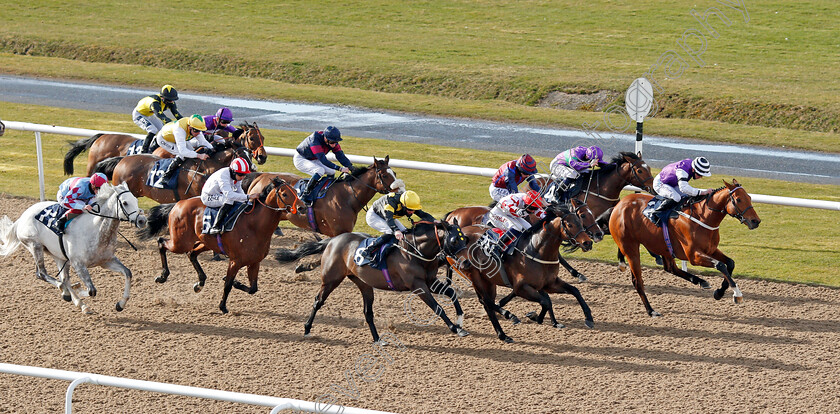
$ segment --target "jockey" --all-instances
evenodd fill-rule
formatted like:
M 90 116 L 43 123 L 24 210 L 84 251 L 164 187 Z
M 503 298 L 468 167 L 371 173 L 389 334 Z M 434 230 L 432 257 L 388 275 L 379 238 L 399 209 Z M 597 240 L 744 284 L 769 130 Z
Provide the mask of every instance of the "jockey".
M 178 92 L 170 85 L 164 85 L 160 93 L 142 98 L 138 103 L 132 113 L 132 118 L 135 124 L 148 133 L 143 144 L 142 151 L 144 154 L 150 152 L 149 148 L 156 134 L 163 128 L 164 125 L 173 121 L 163 113 L 168 109 L 176 121 L 183 117 L 178 111 L 174 101 L 178 100 Z
M 208 207 L 214 208 L 221 207 L 211 228 L 207 234 L 217 234 L 221 232 L 225 216 L 230 212 L 234 202 L 246 202 L 257 198 L 260 194 L 246 194 L 241 187 L 241 182 L 245 175 L 250 173 L 250 163 L 242 157 L 238 157 L 232 161 L 229 167 L 223 168 L 217 171 L 210 176 L 202 188 L 200 197 L 203 204 Z
M 601 164 L 603 164 L 603 150 L 596 146 L 587 147 L 579 146 L 560 153 L 550 162 L 551 179 L 559 183 L 560 190 L 563 191 L 564 196 L 558 198 L 562 200 L 566 199 L 565 195 L 571 188 L 574 182 L 580 177 L 581 173 L 599 169 Z
M 504 197 L 491 210 L 489 216 L 490 225 L 507 231 L 500 239 L 504 249 L 518 238 L 523 232 L 531 227 L 531 225 L 526 218 L 531 214 L 535 214 L 540 220 L 546 216 L 545 207 L 545 202 L 538 191 L 531 190 L 526 193 L 514 193 Z
M 226 107 L 222 107 L 217 111 L 215 115 L 205 116 L 203 118 L 207 129 L 204 133 L 206 139 L 213 144 L 224 144 L 227 142 L 225 138 L 216 134 L 216 132 L 226 131 L 230 133 L 233 139 L 239 138 L 245 130 L 239 128 L 235 128 L 231 125 L 233 121 L 232 111 Z
M 702 190 L 695 188 L 688 183 L 688 180 L 711 176 L 710 169 L 710 162 L 703 156 L 692 159 L 685 159 L 668 165 L 654 178 L 653 185 L 654 192 L 666 199 L 652 212 L 655 214 L 663 212 L 676 207 L 679 202 L 683 197 L 688 196 L 706 195 L 714 192 L 714 189 L 708 189 Z
M 207 154 L 195 152 L 196 148 L 204 147 L 208 150 L 212 151 L 213 147 L 204 137 L 201 132 L 206 131 L 206 125 L 203 118 L 199 115 L 193 115 L 188 118 L 183 118 L 177 121 L 166 124 L 156 136 L 156 140 L 157 144 L 171 154 L 175 155 L 175 160 L 170 165 L 163 177 L 164 181 L 168 180 L 172 175 L 184 162 L 186 158 L 198 158 L 205 161 L 208 157 Z
M 299 170 L 312 176 L 301 196 L 302 199 L 306 199 L 322 176 L 331 175 L 338 171 L 350 173 L 353 166 L 342 150 L 339 143 L 342 139 L 338 128 L 329 125 L 324 131 L 317 131 L 312 133 L 297 146 L 293 159 L 294 166 Z M 326 158 L 326 153 L 331 151 L 334 153 L 342 167 L 335 165 Z
M 68 221 L 76 217 L 86 211 L 92 211 L 92 205 L 95 201 L 95 197 L 101 187 L 108 181 L 106 176 L 101 173 L 94 173 L 90 178 L 84 177 L 72 177 L 67 179 L 60 185 L 56 195 L 59 204 L 68 209 L 66 213 L 57 221 L 58 228 L 63 232 Z
M 510 161 L 502 165 L 493 177 L 492 182 L 489 188 L 490 195 L 493 200 L 498 202 L 505 196 L 518 192 L 518 185 L 527 178 L 529 186 L 532 190 L 539 191 L 540 188 L 536 181 L 534 175 L 537 171 L 536 163 L 532 156 L 528 154 L 524 154 L 517 160 Z
M 378 247 L 394 238 L 401 241 L 406 227 L 396 219 L 415 215 L 423 221 L 435 221 L 434 217 L 421 210 L 420 199 L 416 192 L 409 190 L 402 192 L 392 192 L 379 198 L 368 210 L 366 217 L 367 224 L 374 229 L 384 233 L 366 249 L 366 253 L 370 256 Z

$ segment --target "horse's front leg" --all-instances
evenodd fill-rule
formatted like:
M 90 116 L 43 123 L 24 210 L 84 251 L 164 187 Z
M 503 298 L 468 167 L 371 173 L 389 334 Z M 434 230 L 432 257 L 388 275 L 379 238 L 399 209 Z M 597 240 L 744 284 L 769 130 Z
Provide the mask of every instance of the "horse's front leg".
M 123 274 L 125 278 L 125 284 L 122 298 L 115 304 L 116 311 L 121 312 L 125 307 L 130 297 L 130 289 L 132 277 L 132 272 L 115 256 L 111 259 L 102 265 L 102 267 Z
M 514 292 L 519 296 L 534 302 L 538 302 L 541 306 L 541 311 L 538 316 L 535 312 L 531 312 L 526 315 L 532 320 L 539 324 L 543 323 L 546 313 L 549 313 L 552 326 L 556 328 L 563 328 L 566 326 L 556 321 L 554 316 L 552 304 L 549 296 L 544 292 L 536 290 L 535 288 L 527 284 L 524 283 L 514 286 Z
M 248 286 L 238 281 L 234 280 L 233 287 L 246 292 L 251 295 L 255 294 L 258 290 L 258 277 L 260 266 L 260 261 L 247 267 L 247 270 L 250 286 Z
M 574 286 L 569 284 L 558 277 L 554 281 L 547 285 L 541 293 L 566 293 L 570 294 L 576 298 L 585 316 L 585 325 L 590 328 L 594 328 L 594 324 L 590 309 L 580 293 L 579 289 Z
M 430 289 L 432 293 L 446 296 L 452 303 L 455 309 L 457 316 L 456 326 L 457 325 L 463 328 L 464 317 L 464 313 L 460 304 L 459 299 L 460 296 L 452 286 L 443 281 L 432 276 L 433 280 Z
M 436 315 L 438 315 L 452 332 L 457 334 L 462 337 L 468 335 L 469 333 L 459 326 L 452 323 L 443 309 L 434 298 L 430 289 L 423 279 L 418 277 L 419 278 L 414 278 L 414 282 L 412 286 L 412 294 L 415 294 L 429 306 Z
M 160 237 L 157 242 L 159 250 L 162 266 L 161 274 L 155 279 L 155 282 L 160 283 L 165 283 L 168 279 L 170 272 L 167 261 L 166 253 L 170 246 L 171 242 L 172 241 L 166 240 L 162 237 Z
M 84 284 L 87 290 L 87 294 L 91 297 L 95 297 L 97 293 L 96 289 L 92 282 L 90 274 L 87 268 L 84 264 L 74 261 L 72 261 L 73 267 Z
M 233 286 L 235 277 L 239 270 L 242 266 L 238 264 L 235 260 L 231 260 L 224 280 L 225 281 L 222 299 L 218 308 L 225 314 L 229 312 L 226 305 L 227 300 L 231 290 Z
M 506 296 L 499 301 L 495 306 L 495 311 L 504 317 L 508 320 L 511 320 L 514 325 L 521 323 L 518 317 L 508 310 L 504 309 L 504 306 L 517 296 L 514 292 L 512 292 Z
M 76 291 L 71 285 L 70 280 L 70 262 L 64 259 L 61 259 L 54 257 L 55 262 L 60 270 L 59 274 L 59 278 L 56 282 L 58 287 L 62 290 L 62 296 L 65 301 L 71 301 L 75 306 L 79 307 L 82 312 L 89 315 L 92 312 L 83 301 L 82 298 L 81 292 Z
M 589 279 L 583 274 L 579 272 L 575 269 L 559 254 L 558 258 L 561 265 L 568 271 L 569 271 L 572 276 L 577 278 L 580 282 L 584 282 Z
M 711 255 L 716 263 L 714 263 L 715 268 L 719 270 L 725 276 L 720 289 L 715 291 L 715 299 L 720 299 L 725 292 L 729 285 L 731 285 L 733 289 L 733 301 L 737 304 L 741 304 L 743 301 L 743 296 L 741 290 L 736 284 L 732 276 L 734 271 L 735 263 L 733 260 L 724 254 L 717 248 Z

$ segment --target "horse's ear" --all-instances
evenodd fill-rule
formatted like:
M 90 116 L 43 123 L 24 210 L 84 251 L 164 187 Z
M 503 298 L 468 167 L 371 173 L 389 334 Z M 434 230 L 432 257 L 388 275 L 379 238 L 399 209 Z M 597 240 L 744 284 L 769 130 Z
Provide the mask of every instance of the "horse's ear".
M 733 186 L 738 186 L 740 185 L 735 178 L 733 178 L 732 183 Z
M 372 164 L 376 165 L 379 161 L 376 157 L 377 156 L 373 156 L 373 159 L 374 163 Z
M 640 150 L 639 153 L 638 151 L 636 155 L 639 157 L 640 160 L 642 157 L 642 153 Z
M 385 160 L 384 158 L 385 164 L 387 164 L 389 163 L 389 155 L 386 155 Z
M 459 226 L 459 224 L 457 218 L 454 218 L 452 224 L 455 226 Z
M 729 183 L 724 179 L 722 179 L 723 182 L 726 187 L 727 188 L 731 189 L 733 186 L 733 185 Z

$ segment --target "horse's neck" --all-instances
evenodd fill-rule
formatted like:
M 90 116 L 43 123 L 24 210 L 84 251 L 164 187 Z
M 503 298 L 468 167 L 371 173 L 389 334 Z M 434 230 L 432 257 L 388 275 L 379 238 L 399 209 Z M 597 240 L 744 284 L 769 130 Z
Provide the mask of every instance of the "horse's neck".
M 420 255 L 427 259 L 431 258 L 436 255 L 440 250 L 440 246 L 437 244 L 435 234 L 437 230 L 435 227 L 434 232 L 424 233 L 416 236 L 417 241 L 415 243 L 415 235 L 412 234 L 405 237 L 403 243 L 407 240 L 415 246 Z
M 376 193 L 374 186 L 367 181 L 373 181 L 366 177 L 369 174 L 373 174 L 374 178 L 376 175 L 376 171 L 372 169 L 354 180 L 352 179 L 348 181 L 348 185 L 345 187 L 347 192 L 351 193 L 356 197 L 345 197 L 356 212 L 360 211 L 362 206 L 372 199 Z
M 691 207 L 691 211 L 702 221 L 713 228 L 719 225 L 725 217 L 727 213 L 725 213 L 728 201 L 728 190 L 724 189 L 717 192 L 703 202 L 694 203 Z
M 559 256 L 559 250 L 562 241 L 561 238 L 549 233 L 559 233 L 559 230 L 554 231 L 555 222 L 562 224 L 562 219 L 556 218 L 549 222 L 545 222 L 543 228 L 532 234 L 528 242 L 528 246 L 535 252 L 537 257 L 546 260 L 556 260 Z
M 118 217 L 118 197 L 112 196 L 99 204 L 100 208 L 99 215 L 84 214 L 91 217 L 92 226 L 99 230 L 94 232 L 85 231 L 82 238 L 87 239 L 93 239 L 97 241 L 97 245 L 102 245 L 103 241 L 114 239 L 118 230 L 120 221 L 116 219 L 105 218 L 108 217 Z
M 602 174 L 593 172 L 592 183 L 589 187 L 590 191 L 595 192 L 605 197 L 614 199 L 618 197 L 624 186 L 625 181 L 620 174 L 620 166 L 618 166 L 607 174 Z M 612 203 L 613 205 L 617 203 L 617 201 Z

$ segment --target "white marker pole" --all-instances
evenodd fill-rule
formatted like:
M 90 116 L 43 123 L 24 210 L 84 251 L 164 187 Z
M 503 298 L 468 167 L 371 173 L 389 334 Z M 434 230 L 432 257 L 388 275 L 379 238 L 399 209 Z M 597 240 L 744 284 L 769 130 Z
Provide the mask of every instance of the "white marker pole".
M 653 91 L 650 82 L 644 78 L 638 78 L 631 84 L 626 93 L 625 98 L 625 107 L 629 116 L 636 121 L 636 140 L 635 151 L 640 157 L 642 154 L 643 124 L 644 117 L 650 112 L 653 102 Z

